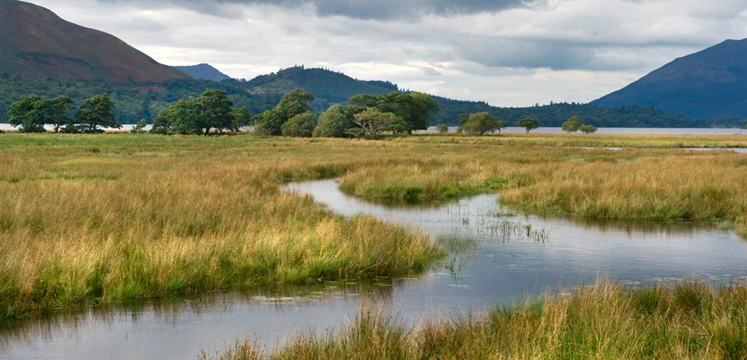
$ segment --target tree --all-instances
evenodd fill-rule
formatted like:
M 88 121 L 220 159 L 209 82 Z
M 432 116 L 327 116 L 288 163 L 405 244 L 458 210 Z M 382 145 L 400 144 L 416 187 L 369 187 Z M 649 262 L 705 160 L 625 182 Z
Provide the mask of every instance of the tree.
M 132 133 L 140 133 L 145 132 L 145 128 L 147 125 L 146 121 L 145 119 L 141 119 L 131 130 Z
M 413 93 L 405 94 L 398 93 L 399 95 L 391 112 L 398 116 L 409 125 L 407 130 L 410 132 L 414 130 L 427 130 L 430 118 L 440 110 L 437 104 L 428 94 L 413 92 Z
M 231 131 L 238 132 L 243 128 L 252 125 L 253 118 L 249 111 L 243 107 L 239 107 L 241 108 L 236 108 L 232 110 L 232 122 L 230 128 Z
M 535 119 L 528 117 L 521 120 L 515 122 L 515 126 L 525 128 L 526 132 L 527 133 L 528 133 L 532 130 L 539 128 L 539 124 Z
M 576 115 L 572 117 L 568 120 L 562 124 L 562 130 L 567 132 L 569 133 L 576 132 L 580 129 L 582 125 L 584 125 L 580 117 Z
M 59 132 L 61 126 L 71 126 L 71 111 L 74 106 L 74 101 L 68 96 L 62 95 L 50 100 L 50 104 L 52 112 L 50 117 L 50 122 L 54 127 L 54 132 Z
M 414 130 L 426 130 L 430 119 L 434 115 L 439 111 L 438 105 L 429 95 L 417 92 L 405 93 L 395 91 L 385 95 L 359 95 L 350 99 L 348 103 L 353 109 L 355 114 L 368 109 L 375 109 L 382 113 L 393 113 L 403 122 L 398 125 L 398 129 L 394 129 L 395 132 L 411 132 Z
M 458 124 L 457 133 L 461 134 L 463 132 L 463 128 L 466 123 L 469 119 L 470 115 L 466 113 L 463 113 L 458 115 L 458 119 L 457 126 Z
M 360 136 L 364 136 L 372 138 L 376 138 L 380 133 L 388 131 L 404 125 L 404 121 L 397 118 L 397 116 L 392 113 L 383 113 L 374 109 L 367 109 L 354 115 L 355 121 L 354 121 L 358 128 L 351 131 L 352 133 Z
M 77 112 L 76 117 L 76 121 L 83 127 L 85 132 L 92 133 L 99 132 L 98 126 L 113 128 L 121 128 L 122 126 L 115 118 L 112 112 L 115 106 L 115 102 L 106 94 L 102 94 L 84 100 Z
M 12 103 L 8 111 L 9 120 L 9 124 L 15 127 L 19 127 L 19 132 L 33 133 L 36 132 L 45 132 L 44 125 L 46 121 L 46 112 L 44 108 L 49 106 L 48 100 L 38 96 L 27 96 L 19 99 Z
M 169 134 L 197 135 L 201 134 L 208 135 L 214 129 L 220 132 L 227 129 L 237 131 L 242 125 L 237 122 L 247 121 L 251 118 L 246 109 L 232 109 L 232 102 L 225 91 L 219 90 L 207 90 L 197 98 L 192 97 L 176 101 L 161 111 L 153 123 L 152 133 Z
M 436 124 L 437 131 L 442 134 L 448 133 L 449 132 L 449 128 L 447 124 L 441 123 L 437 125 Z
M 214 128 L 220 131 L 224 129 L 230 129 L 233 123 L 234 118 L 232 112 L 233 103 L 228 97 L 227 92 L 220 90 L 208 89 L 198 98 L 200 114 L 198 122 L 201 132 L 204 128 L 204 134 L 208 135 L 210 131 Z
M 202 127 L 200 118 L 201 114 L 201 106 L 199 102 L 196 98 L 187 98 L 189 99 L 178 100 L 160 112 L 157 118 L 154 120 L 151 132 L 159 134 L 170 134 L 197 135 L 202 133 Z
M 313 133 L 313 137 L 349 137 L 350 135 L 349 130 L 356 128 L 355 119 L 352 110 L 348 107 L 337 104 L 332 106 L 319 117 L 318 124 Z
M 475 135 L 482 135 L 488 132 L 493 132 L 498 129 L 498 125 L 495 119 L 487 112 L 483 112 L 481 113 L 471 114 L 468 121 L 463 125 L 463 131 Z
M 741 129 L 747 129 L 747 120 L 745 120 L 741 125 Z
M 317 125 L 317 117 L 312 111 L 294 116 L 282 125 L 281 130 L 283 136 L 296 137 L 311 137 Z
M 508 121 L 501 120 L 497 120 L 496 122 L 497 126 L 496 130 L 500 133 L 501 133 L 502 129 L 508 127 Z
M 596 126 L 585 124 L 581 126 L 580 127 L 580 131 L 586 134 L 595 133 L 597 130 Z
M 282 125 L 291 118 L 297 115 L 311 111 L 309 104 L 314 99 L 311 93 L 302 89 L 295 89 L 285 95 L 281 101 L 273 108 L 262 113 L 258 117 L 257 125 L 255 128 L 256 133 L 262 135 L 267 135 L 276 136 L 282 134 Z

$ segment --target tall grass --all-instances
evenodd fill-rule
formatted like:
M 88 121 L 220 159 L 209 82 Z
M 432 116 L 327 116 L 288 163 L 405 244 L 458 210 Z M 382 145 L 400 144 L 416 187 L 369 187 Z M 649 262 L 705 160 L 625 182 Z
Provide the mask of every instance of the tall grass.
M 611 151 L 555 147 L 551 148 L 486 145 L 478 139 L 476 144 L 442 144 L 445 155 L 430 162 L 374 165 L 350 171 L 340 179 L 341 189 L 350 194 L 373 200 L 409 202 L 414 201 L 443 201 L 462 196 L 486 192 L 500 192 L 502 203 L 522 211 L 542 215 L 574 216 L 586 219 L 713 222 L 733 228 L 743 236 L 747 236 L 747 187 L 743 186 L 747 174 L 747 156 L 742 154 L 689 152 L 674 149 Z M 432 137 L 397 140 L 398 144 L 422 141 L 424 147 Z
M 562 134 L 532 133 L 530 134 L 497 134 L 481 136 L 458 135 L 452 134 L 436 134 L 395 139 L 395 141 L 406 143 L 430 143 L 472 145 L 536 146 L 567 147 L 592 147 L 596 148 L 611 147 L 640 148 L 747 148 L 747 138 L 742 135 L 633 135 L 611 134 Z M 740 130 L 735 129 L 735 134 Z
M 393 276 L 422 271 L 443 254 L 427 236 L 363 216 L 346 219 L 331 213 L 308 198 L 282 192 L 280 188 L 286 179 L 312 179 L 339 175 L 353 164 L 342 158 L 318 159 L 304 151 L 315 149 L 315 143 L 292 143 L 243 137 L 204 139 L 123 135 L 106 135 L 99 137 L 74 137 L 52 134 L 31 136 L 6 134 L 0 140 L 8 148 L 0 157 L 0 308 L 0 321 L 18 319 L 30 314 L 49 313 L 87 305 L 184 295 L 258 285 L 319 283 L 325 281 Z M 317 146 L 318 154 L 334 154 L 332 142 Z
M 552 295 L 511 308 L 493 307 L 485 316 L 463 316 L 443 321 L 432 321 L 415 328 L 408 327 L 395 318 L 384 314 L 363 312 L 355 321 L 332 335 L 314 335 L 300 336 L 275 352 L 269 353 L 247 341 L 237 343 L 234 347 L 216 355 L 203 354 L 203 358 L 219 360 L 258 359 L 298 360 L 307 359 L 602 359 L 747 359 L 747 287 L 732 287 L 714 290 L 705 285 L 686 283 L 671 287 L 662 286 L 633 290 L 603 281 L 596 286 L 578 289 L 569 294 Z
M 371 199 L 392 200 L 441 201 L 486 191 L 501 191 L 502 202 L 533 212 L 594 218 L 720 221 L 747 235 L 747 190 L 744 186 L 747 170 L 745 155 L 697 153 L 674 150 L 589 151 L 564 147 L 506 146 L 480 138 L 454 137 L 460 144 L 443 143 L 451 137 L 421 136 L 382 141 L 296 139 L 243 136 L 209 137 L 168 137 L 140 134 L 71 135 L 57 134 L 2 134 L 0 142 L 0 321 L 94 304 L 203 293 L 241 287 L 286 283 L 308 283 L 402 274 L 425 270 L 442 252 L 428 237 L 366 217 L 347 219 L 334 215 L 308 198 L 285 193 L 280 189 L 286 181 L 344 176 L 340 184 L 345 191 Z M 730 138 L 713 146 L 731 144 Z M 533 138 L 518 136 L 522 142 Z

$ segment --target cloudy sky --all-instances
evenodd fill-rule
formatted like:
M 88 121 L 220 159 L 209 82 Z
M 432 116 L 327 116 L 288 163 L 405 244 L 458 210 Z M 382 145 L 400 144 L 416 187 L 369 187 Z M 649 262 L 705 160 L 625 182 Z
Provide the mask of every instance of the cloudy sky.
M 113 34 L 165 64 L 184 65 L 207 62 L 233 77 L 247 78 L 295 65 L 330 68 L 360 79 L 389 80 L 405 88 L 454 98 L 486 101 L 497 106 L 524 106 L 553 101 L 588 102 L 629 83 L 677 57 L 689 54 L 729 38 L 740 39 L 747 37 L 747 0 L 362 0 L 64 0 L 29 0 L 54 11 L 67 20 Z

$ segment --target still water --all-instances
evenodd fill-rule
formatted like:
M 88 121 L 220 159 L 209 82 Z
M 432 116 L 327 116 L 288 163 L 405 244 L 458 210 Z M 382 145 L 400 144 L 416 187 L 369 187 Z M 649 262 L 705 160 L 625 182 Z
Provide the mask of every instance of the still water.
M 736 128 L 625 128 L 599 127 L 597 133 L 600 134 L 637 135 L 747 135 L 747 130 Z M 534 133 L 541 133 L 560 134 L 565 132 L 559 127 L 540 127 L 532 131 Z M 518 127 L 508 127 L 502 130 L 502 133 L 525 133 L 525 129 Z M 436 126 L 431 126 L 424 133 L 437 133 Z M 449 133 L 456 133 L 458 127 L 449 127 Z
M 611 224 L 587 223 L 518 215 L 499 206 L 497 195 L 482 195 L 437 207 L 396 207 L 374 204 L 344 195 L 333 180 L 291 183 L 286 190 L 311 196 L 334 211 L 346 216 L 363 213 L 429 233 L 451 251 L 450 258 L 421 277 L 383 280 L 373 284 L 339 287 L 331 285 L 308 288 L 289 288 L 246 293 L 234 293 L 164 304 L 152 304 L 132 309 L 122 308 L 91 310 L 78 314 L 28 322 L 0 332 L 0 359 L 194 359 L 202 348 L 212 353 L 230 344 L 238 337 L 251 337 L 271 348 L 283 342 L 290 334 L 333 329 L 355 316 L 360 309 L 381 309 L 395 313 L 413 322 L 424 317 L 448 316 L 456 311 L 480 311 L 495 303 L 509 304 L 544 291 L 594 282 L 598 278 L 614 279 L 633 284 L 686 279 L 701 279 L 715 284 L 742 281 L 747 274 L 747 243 L 730 232 L 712 228 L 681 225 Z

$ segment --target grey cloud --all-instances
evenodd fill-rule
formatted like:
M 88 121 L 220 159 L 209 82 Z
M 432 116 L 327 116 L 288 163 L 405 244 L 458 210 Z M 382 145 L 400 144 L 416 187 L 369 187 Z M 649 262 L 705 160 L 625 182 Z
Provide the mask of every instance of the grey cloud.
M 201 11 L 223 16 L 232 14 L 221 10 L 221 5 L 233 4 L 242 5 L 251 5 L 255 4 L 272 5 L 288 8 L 296 8 L 304 6 L 313 6 L 319 16 L 342 16 L 358 19 L 391 20 L 409 18 L 417 18 L 428 15 L 438 15 L 445 16 L 499 11 L 511 8 L 521 7 L 547 1 L 545 0 L 406 0 L 381 0 L 377 1 L 363 0 L 350 0 L 346 1 L 328 0 L 166 0 L 169 2 Z M 99 0 L 103 2 L 137 2 L 145 4 L 150 2 L 143 0 Z
M 476 62 L 489 67 L 541 68 L 547 68 L 559 70 L 586 68 L 595 55 L 591 49 L 558 42 L 537 40 L 515 40 L 496 38 L 485 36 L 462 36 L 455 44 L 459 49 L 463 57 L 467 60 Z

